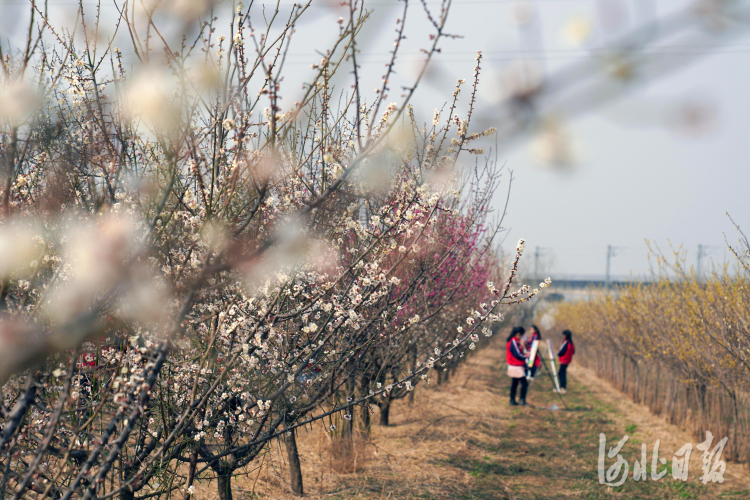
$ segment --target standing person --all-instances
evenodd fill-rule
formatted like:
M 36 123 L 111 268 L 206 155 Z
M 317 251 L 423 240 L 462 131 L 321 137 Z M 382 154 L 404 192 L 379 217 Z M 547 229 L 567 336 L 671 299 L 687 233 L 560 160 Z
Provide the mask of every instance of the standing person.
M 507 375 L 512 378 L 510 394 L 510 405 L 527 405 L 525 400 L 528 386 L 525 367 L 527 358 L 523 353 L 521 338 L 525 331 L 523 327 L 518 326 L 512 328 L 511 333 L 507 340 L 506 349 L 506 360 L 508 364 Z M 520 403 L 516 402 L 516 394 L 519 382 L 521 386 L 520 395 Z
M 524 343 L 525 343 L 526 352 L 530 353 L 534 341 L 537 340 L 541 345 L 541 340 L 542 338 L 538 328 L 536 325 L 531 325 L 530 330 L 530 334 Z M 527 369 L 528 377 L 533 380 L 541 364 L 539 345 L 535 357 L 533 366 Z
M 575 347 L 572 340 L 572 332 L 569 330 L 564 330 L 562 333 L 564 340 L 562 345 L 558 353 L 559 362 L 560 364 L 559 371 L 560 393 L 566 393 L 567 379 L 566 372 L 569 365 L 575 352 Z

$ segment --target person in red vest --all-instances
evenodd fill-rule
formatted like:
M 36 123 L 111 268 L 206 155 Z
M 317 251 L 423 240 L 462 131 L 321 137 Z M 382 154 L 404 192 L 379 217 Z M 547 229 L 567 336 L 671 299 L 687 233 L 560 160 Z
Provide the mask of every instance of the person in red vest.
M 528 383 L 526 379 L 526 366 L 527 358 L 523 352 L 521 337 L 525 332 L 523 327 L 518 326 L 512 328 L 511 333 L 507 340 L 506 349 L 506 359 L 508 366 L 507 374 L 512 380 L 510 395 L 510 405 L 528 405 L 525 401 L 528 387 Z M 521 387 L 520 394 L 520 403 L 516 401 L 516 393 L 520 382 Z
M 567 378 L 566 374 L 568 366 L 572 360 L 572 358 L 575 353 L 575 347 L 572 340 L 572 332 L 569 330 L 564 330 L 562 333 L 564 341 L 558 353 L 559 365 L 559 372 L 560 392 L 566 393 L 567 389 Z
M 530 330 L 530 335 L 526 339 L 524 343 L 525 344 L 526 352 L 530 354 L 533 343 L 535 340 L 541 342 L 541 335 L 537 326 L 535 325 L 531 325 Z M 529 378 L 532 379 L 534 378 L 541 365 L 540 352 L 538 349 L 534 359 L 534 365 L 526 370 Z

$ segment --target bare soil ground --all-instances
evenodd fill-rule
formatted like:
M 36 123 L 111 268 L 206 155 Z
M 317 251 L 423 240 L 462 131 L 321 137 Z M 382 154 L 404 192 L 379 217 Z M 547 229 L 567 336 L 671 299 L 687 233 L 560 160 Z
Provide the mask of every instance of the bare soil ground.
M 698 443 L 694 437 L 654 416 L 584 368 L 572 365 L 569 374 L 569 391 L 565 399 L 568 410 L 563 409 L 548 377 L 542 372 L 529 390 L 529 407 L 509 407 L 509 380 L 505 374 L 504 347 L 498 343 L 475 354 L 447 384 L 417 389 L 414 405 L 399 400 L 391 410 L 391 427 L 373 426 L 369 440 L 357 440 L 355 451 L 343 464 L 331 454 L 332 442 L 321 424 L 298 435 L 306 497 L 332 499 L 616 499 L 656 498 L 663 499 L 689 499 L 750 498 L 750 473 L 745 465 L 728 463 L 723 484 L 700 483 L 702 462 L 699 453 L 693 452 L 688 482 L 677 481 L 669 474 L 657 481 L 633 482 L 633 462 L 640 457 L 641 443 L 647 443 L 649 464 L 655 440 L 661 439 L 660 455 L 670 466 L 673 452 L 687 442 Z M 234 483 L 234 499 L 291 498 L 285 454 L 276 444 Z M 620 487 L 608 487 L 599 483 L 597 472 L 599 433 L 607 435 L 607 447 L 612 446 L 627 433 L 630 437 L 621 453 L 630 466 L 630 478 Z M 198 485 L 198 499 L 217 498 L 214 481 Z M 336 472 L 347 465 L 357 471 L 350 473 Z M 607 468 L 615 460 L 607 459 Z

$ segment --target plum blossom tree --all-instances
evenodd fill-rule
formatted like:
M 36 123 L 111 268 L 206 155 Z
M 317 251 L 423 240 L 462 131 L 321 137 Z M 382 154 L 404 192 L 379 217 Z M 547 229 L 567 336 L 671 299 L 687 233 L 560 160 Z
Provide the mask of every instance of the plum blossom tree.
M 117 24 L 132 45 L 124 52 L 94 36 L 104 19 L 81 10 L 73 30 L 57 27 L 44 8 L 32 0 L 27 44 L 2 56 L 2 97 L 19 105 L 3 108 L 0 148 L 3 167 L 0 282 L 0 469 L 0 498 L 144 498 L 175 494 L 190 498 L 197 478 L 216 478 L 219 498 L 232 499 L 232 477 L 262 453 L 267 443 L 284 435 L 294 457 L 294 429 L 378 401 L 401 397 L 435 368 L 473 348 L 482 327 L 500 318 L 498 307 L 534 296 L 527 286 L 511 293 L 523 245 L 501 290 L 485 282 L 498 279 L 500 256 L 493 243 L 503 217 L 490 218 L 489 199 L 502 177 L 496 161 L 472 170 L 458 169 L 458 154 L 483 154 L 469 143 L 493 131 L 468 133 L 480 70 L 478 65 L 467 116 L 460 119 L 455 108 L 464 81 L 458 83 L 447 118 L 419 127 L 409 103 L 422 77 L 420 73 L 398 103 L 388 103 L 391 63 L 373 100 L 367 101 L 358 79 L 356 37 L 369 13 L 354 0 L 331 48 L 319 64 L 300 101 L 287 109 L 280 105 L 286 51 L 298 22 L 311 3 L 296 5 L 277 29 L 278 6 L 260 29 L 248 8 L 236 4 L 227 20 L 229 36 L 219 34 L 219 19 L 206 5 L 168 2 L 137 13 L 132 5 L 119 6 Z M 445 1 L 439 14 L 427 13 L 435 31 L 424 51 L 426 65 L 442 41 L 450 2 Z M 351 64 L 354 89 L 334 110 L 333 77 Z M 396 58 L 404 35 L 405 1 L 392 58 Z M 175 42 L 166 35 L 169 21 L 184 35 Z

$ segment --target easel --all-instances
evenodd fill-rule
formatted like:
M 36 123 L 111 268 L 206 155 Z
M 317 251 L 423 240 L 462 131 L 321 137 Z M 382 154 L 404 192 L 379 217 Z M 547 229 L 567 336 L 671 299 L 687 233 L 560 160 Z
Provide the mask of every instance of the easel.
M 551 379 L 556 392 L 562 404 L 567 411 L 568 408 L 560 391 L 560 387 L 555 364 L 554 357 L 550 340 L 548 338 L 547 342 L 548 346 L 549 360 L 552 368 L 550 369 L 547 365 L 542 355 L 538 351 L 537 341 L 534 341 L 532 349 L 532 355 L 529 359 L 529 367 L 533 366 L 534 359 L 534 355 L 539 355 L 539 358 L 546 372 Z

